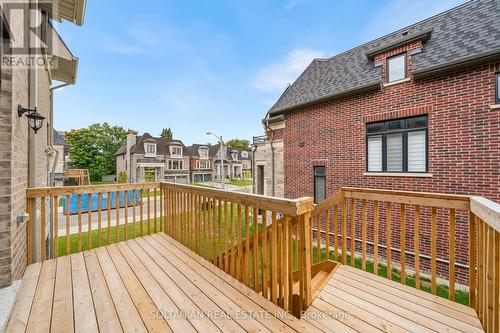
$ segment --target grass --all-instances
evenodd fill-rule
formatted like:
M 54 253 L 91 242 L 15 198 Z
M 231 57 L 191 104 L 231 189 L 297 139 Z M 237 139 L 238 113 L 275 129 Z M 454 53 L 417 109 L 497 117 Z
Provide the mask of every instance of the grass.
M 231 248 L 231 239 L 232 231 L 234 230 L 236 241 L 238 238 L 238 230 L 237 226 L 238 220 L 236 205 L 233 205 L 233 210 L 228 205 L 228 211 L 231 215 L 227 220 L 234 222 L 228 224 L 228 247 Z M 199 254 L 207 259 L 211 257 L 214 252 L 213 246 L 214 246 L 213 238 L 208 240 L 205 233 L 201 238 L 202 246 Z M 469 294 L 467 291 L 455 290 L 455 302 L 466 305 L 469 303 Z M 130 222 L 127 226 L 128 238 L 132 238 L 132 228 L 135 228 L 136 236 L 141 236 L 141 223 L 137 222 L 134 224 Z M 78 234 L 72 234 L 70 237 L 70 253 L 74 253 L 78 252 Z M 222 228 L 222 234 L 215 243 L 215 253 L 220 253 L 224 251 L 224 229 Z M 60 256 L 66 254 L 66 236 L 58 237 L 58 252 Z M 437 295 L 444 298 L 448 298 L 449 292 L 448 286 L 443 284 L 437 284 Z M 421 290 L 431 293 L 430 279 L 420 276 Z M 205 222 L 210 215 L 210 230 L 213 231 L 213 218 L 214 208 L 207 208 L 203 212 Z M 246 239 L 245 211 L 241 210 L 240 223 L 242 239 Z M 399 283 L 401 271 L 394 267 L 391 271 L 391 279 Z M 378 275 L 382 277 L 387 277 L 387 266 L 383 264 L 379 263 L 378 268 Z M 88 232 L 83 232 L 81 237 L 82 249 L 88 249 Z M 292 240 L 292 248 L 293 268 L 297 267 L 297 260 L 295 240 Z M 110 244 L 116 242 L 117 229 L 115 225 L 110 228 Z M 104 224 L 101 233 L 101 241 L 102 245 L 107 245 L 107 228 Z M 249 222 L 249 234 L 251 241 L 255 231 L 253 220 L 250 213 Z M 98 246 L 98 234 L 97 230 L 92 230 L 92 245 L 94 248 Z M 415 277 L 407 274 L 405 284 L 415 288 Z M 119 239 L 124 241 L 125 237 L 125 227 L 123 224 L 118 227 Z M 373 261 L 366 260 L 366 271 L 372 273 L 374 270 Z M 336 259 L 332 250 L 329 254 L 329 259 L 334 261 L 341 262 L 341 255 L 337 255 Z M 361 258 L 355 258 L 354 263 L 354 267 L 362 269 L 362 262 Z M 317 263 L 317 254 L 318 248 L 313 246 L 312 250 L 313 254 L 313 263 Z M 326 260 L 326 249 L 320 249 L 320 253 L 321 261 Z M 143 221 L 143 228 L 144 234 L 148 234 L 148 221 Z M 154 232 L 155 219 L 149 221 L 150 228 L 151 232 Z M 225 210 L 222 206 L 220 219 L 225 222 Z M 252 272 L 253 266 L 253 262 L 252 253 L 249 259 L 250 266 L 249 271 Z M 156 219 L 157 230 L 160 230 L 160 219 Z M 263 228 L 262 224 L 257 224 L 259 233 Z M 215 234 L 218 234 L 219 226 L 217 225 L 215 229 Z M 347 258 L 347 263 L 350 263 L 350 256 L 348 253 Z M 259 255 L 258 261 L 260 267 L 261 256 Z M 261 252 L 261 246 L 259 245 L 258 251 Z M 249 281 L 253 283 L 252 276 Z M 205 232 L 208 232 L 208 226 Z M 179 234 L 179 228 L 176 233 Z
M 115 182 L 113 181 L 90 181 L 91 185 L 102 185 L 115 184 Z
M 212 188 L 217 188 L 214 186 L 203 183 L 193 182 L 194 183 L 190 183 L 190 185 L 201 187 Z
M 232 185 L 237 186 L 251 186 L 253 185 L 253 181 L 251 180 L 235 179 L 233 179 L 226 183 Z
M 79 252 L 79 234 L 70 234 L 70 253 L 75 253 Z M 128 239 L 132 238 L 133 232 L 133 227 L 135 227 L 136 237 L 141 235 L 141 223 L 136 221 L 135 225 L 132 223 L 128 223 L 127 227 Z M 66 254 L 66 236 L 58 237 L 58 255 L 62 256 Z M 107 240 L 107 235 L 108 231 L 107 226 L 104 222 L 101 229 L 101 246 L 108 245 Z M 116 243 L 117 239 L 117 226 L 110 226 L 110 244 Z M 83 251 L 89 249 L 88 244 L 88 232 L 82 232 L 81 237 L 82 247 Z M 98 247 L 98 230 L 91 230 L 92 246 L 94 248 Z M 125 240 L 125 224 L 118 225 L 119 239 L 121 240 Z M 148 233 L 148 221 L 143 221 L 143 229 L 144 235 Z M 151 233 L 154 233 L 154 219 L 149 221 Z M 157 227 L 160 231 L 160 219 L 157 219 Z

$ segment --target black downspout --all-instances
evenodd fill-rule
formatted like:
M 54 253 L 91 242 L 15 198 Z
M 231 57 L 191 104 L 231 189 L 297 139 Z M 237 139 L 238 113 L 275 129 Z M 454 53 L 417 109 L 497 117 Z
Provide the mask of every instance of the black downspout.
M 266 120 L 266 129 L 271 132 L 271 138 L 270 142 L 272 159 L 272 195 L 274 198 L 275 194 L 275 159 L 274 144 L 273 146 L 274 140 L 274 130 L 272 130 L 269 126 L 268 120 Z

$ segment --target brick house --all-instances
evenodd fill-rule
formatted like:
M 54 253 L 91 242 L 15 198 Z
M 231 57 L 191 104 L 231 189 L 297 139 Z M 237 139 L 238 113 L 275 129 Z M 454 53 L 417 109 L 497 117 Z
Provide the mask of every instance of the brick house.
M 189 151 L 184 144 L 179 140 L 153 137 L 148 133 L 144 133 L 141 137 L 131 133 L 127 137 L 127 142 L 119 148 L 115 155 L 116 159 L 116 174 L 119 179 L 120 173 L 124 172 L 127 177 L 127 182 L 165 181 L 181 183 L 185 184 L 189 183 L 190 166 L 190 156 Z
M 0 287 L 4 287 L 21 278 L 26 266 L 26 187 L 54 186 L 54 182 L 51 178 L 51 170 L 56 166 L 53 129 L 53 92 L 62 86 L 75 83 L 78 58 L 74 57 L 57 32 L 51 22 L 65 20 L 82 26 L 85 10 L 85 1 L 69 1 L 61 0 L 57 2 L 47 1 L 16 1 L 0 0 L 0 190 Z M 53 66 L 47 61 L 37 61 L 37 65 L 28 66 L 19 61 L 26 56 L 40 59 L 40 52 L 29 48 L 24 54 L 17 43 L 23 40 L 31 46 L 49 45 L 43 51 L 43 58 L 56 60 L 57 66 Z M 28 111 L 19 116 L 18 107 L 34 110 L 45 118 L 40 129 L 36 132 L 29 126 L 41 124 L 28 123 L 27 115 L 32 116 L 34 112 Z M 39 230 L 34 229 L 32 235 L 32 242 L 40 247 Z M 38 38 L 33 34 L 26 35 L 29 26 Z M 29 15 L 29 9 L 37 15 Z M 47 249 L 51 249 L 48 238 Z M 55 85 L 58 80 L 63 85 Z M 35 209 L 37 220 L 39 215 Z M 39 22 L 32 22 L 36 18 Z
M 213 162 L 209 153 L 210 151 L 210 145 L 194 144 L 188 147 L 187 147 L 190 153 L 191 182 L 199 183 L 212 181 L 213 177 L 213 172 L 212 168 Z
M 291 86 L 287 88 L 265 116 L 266 138 L 255 143 L 255 157 L 256 169 L 256 192 L 261 183 L 263 193 L 269 194 L 270 187 L 280 187 L 281 176 L 269 181 L 269 173 L 282 174 L 283 196 L 289 198 L 314 196 L 316 203 L 334 194 L 343 186 L 368 187 L 385 189 L 481 195 L 495 201 L 500 202 L 500 2 L 492 0 L 473 0 L 462 5 L 327 59 L 315 59 Z M 269 167 L 273 151 L 276 159 L 274 170 Z M 467 255 L 462 252 L 458 254 L 465 267 Z M 447 231 L 446 222 L 442 222 L 437 231 Z M 446 249 L 440 249 L 440 253 L 446 261 Z M 269 147 L 274 140 L 274 151 Z

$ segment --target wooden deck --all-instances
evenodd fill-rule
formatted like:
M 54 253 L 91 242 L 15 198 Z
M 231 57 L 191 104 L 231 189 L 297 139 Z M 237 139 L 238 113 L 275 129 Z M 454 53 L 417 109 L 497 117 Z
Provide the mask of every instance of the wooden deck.
M 465 332 L 469 333 L 478 332 L 484 332 L 477 315 L 473 309 L 437 296 L 407 286 L 346 265 L 340 265 L 335 273 L 310 306 L 302 320 L 307 321 L 318 328 L 338 332 Z
M 308 323 L 297 319 L 178 243 L 163 232 L 96 249 L 31 265 L 27 268 L 20 293 L 7 327 L 7 332 L 49 332 L 98 332 L 246 332 L 311 332 L 320 331 Z
M 158 233 L 112 245 L 31 265 L 27 268 L 18 299 L 7 327 L 7 332 L 39 331 L 82 332 L 154 332 L 256 332 L 409 332 L 483 332 L 474 310 L 443 299 L 347 266 L 340 266 L 300 321 L 163 233 Z

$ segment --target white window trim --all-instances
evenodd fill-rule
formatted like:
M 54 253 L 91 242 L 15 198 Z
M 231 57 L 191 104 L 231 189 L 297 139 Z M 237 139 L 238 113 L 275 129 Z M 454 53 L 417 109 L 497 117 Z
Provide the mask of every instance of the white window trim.
M 154 143 L 150 143 L 146 142 L 145 144 L 144 142 L 145 153 L 144 157 L 155 157 L 157 154 L 157 145 Z M 154 152 L 149 152 L 148 149 L 150 147 L 154 147 Z
M 183 150 L 181 146 L 170 146 L 170 155 L 173 157 L 182 157 L 183 155 Z M 180 154 L 174 154 L 174 148 L 176 148 L 180 149 Z

